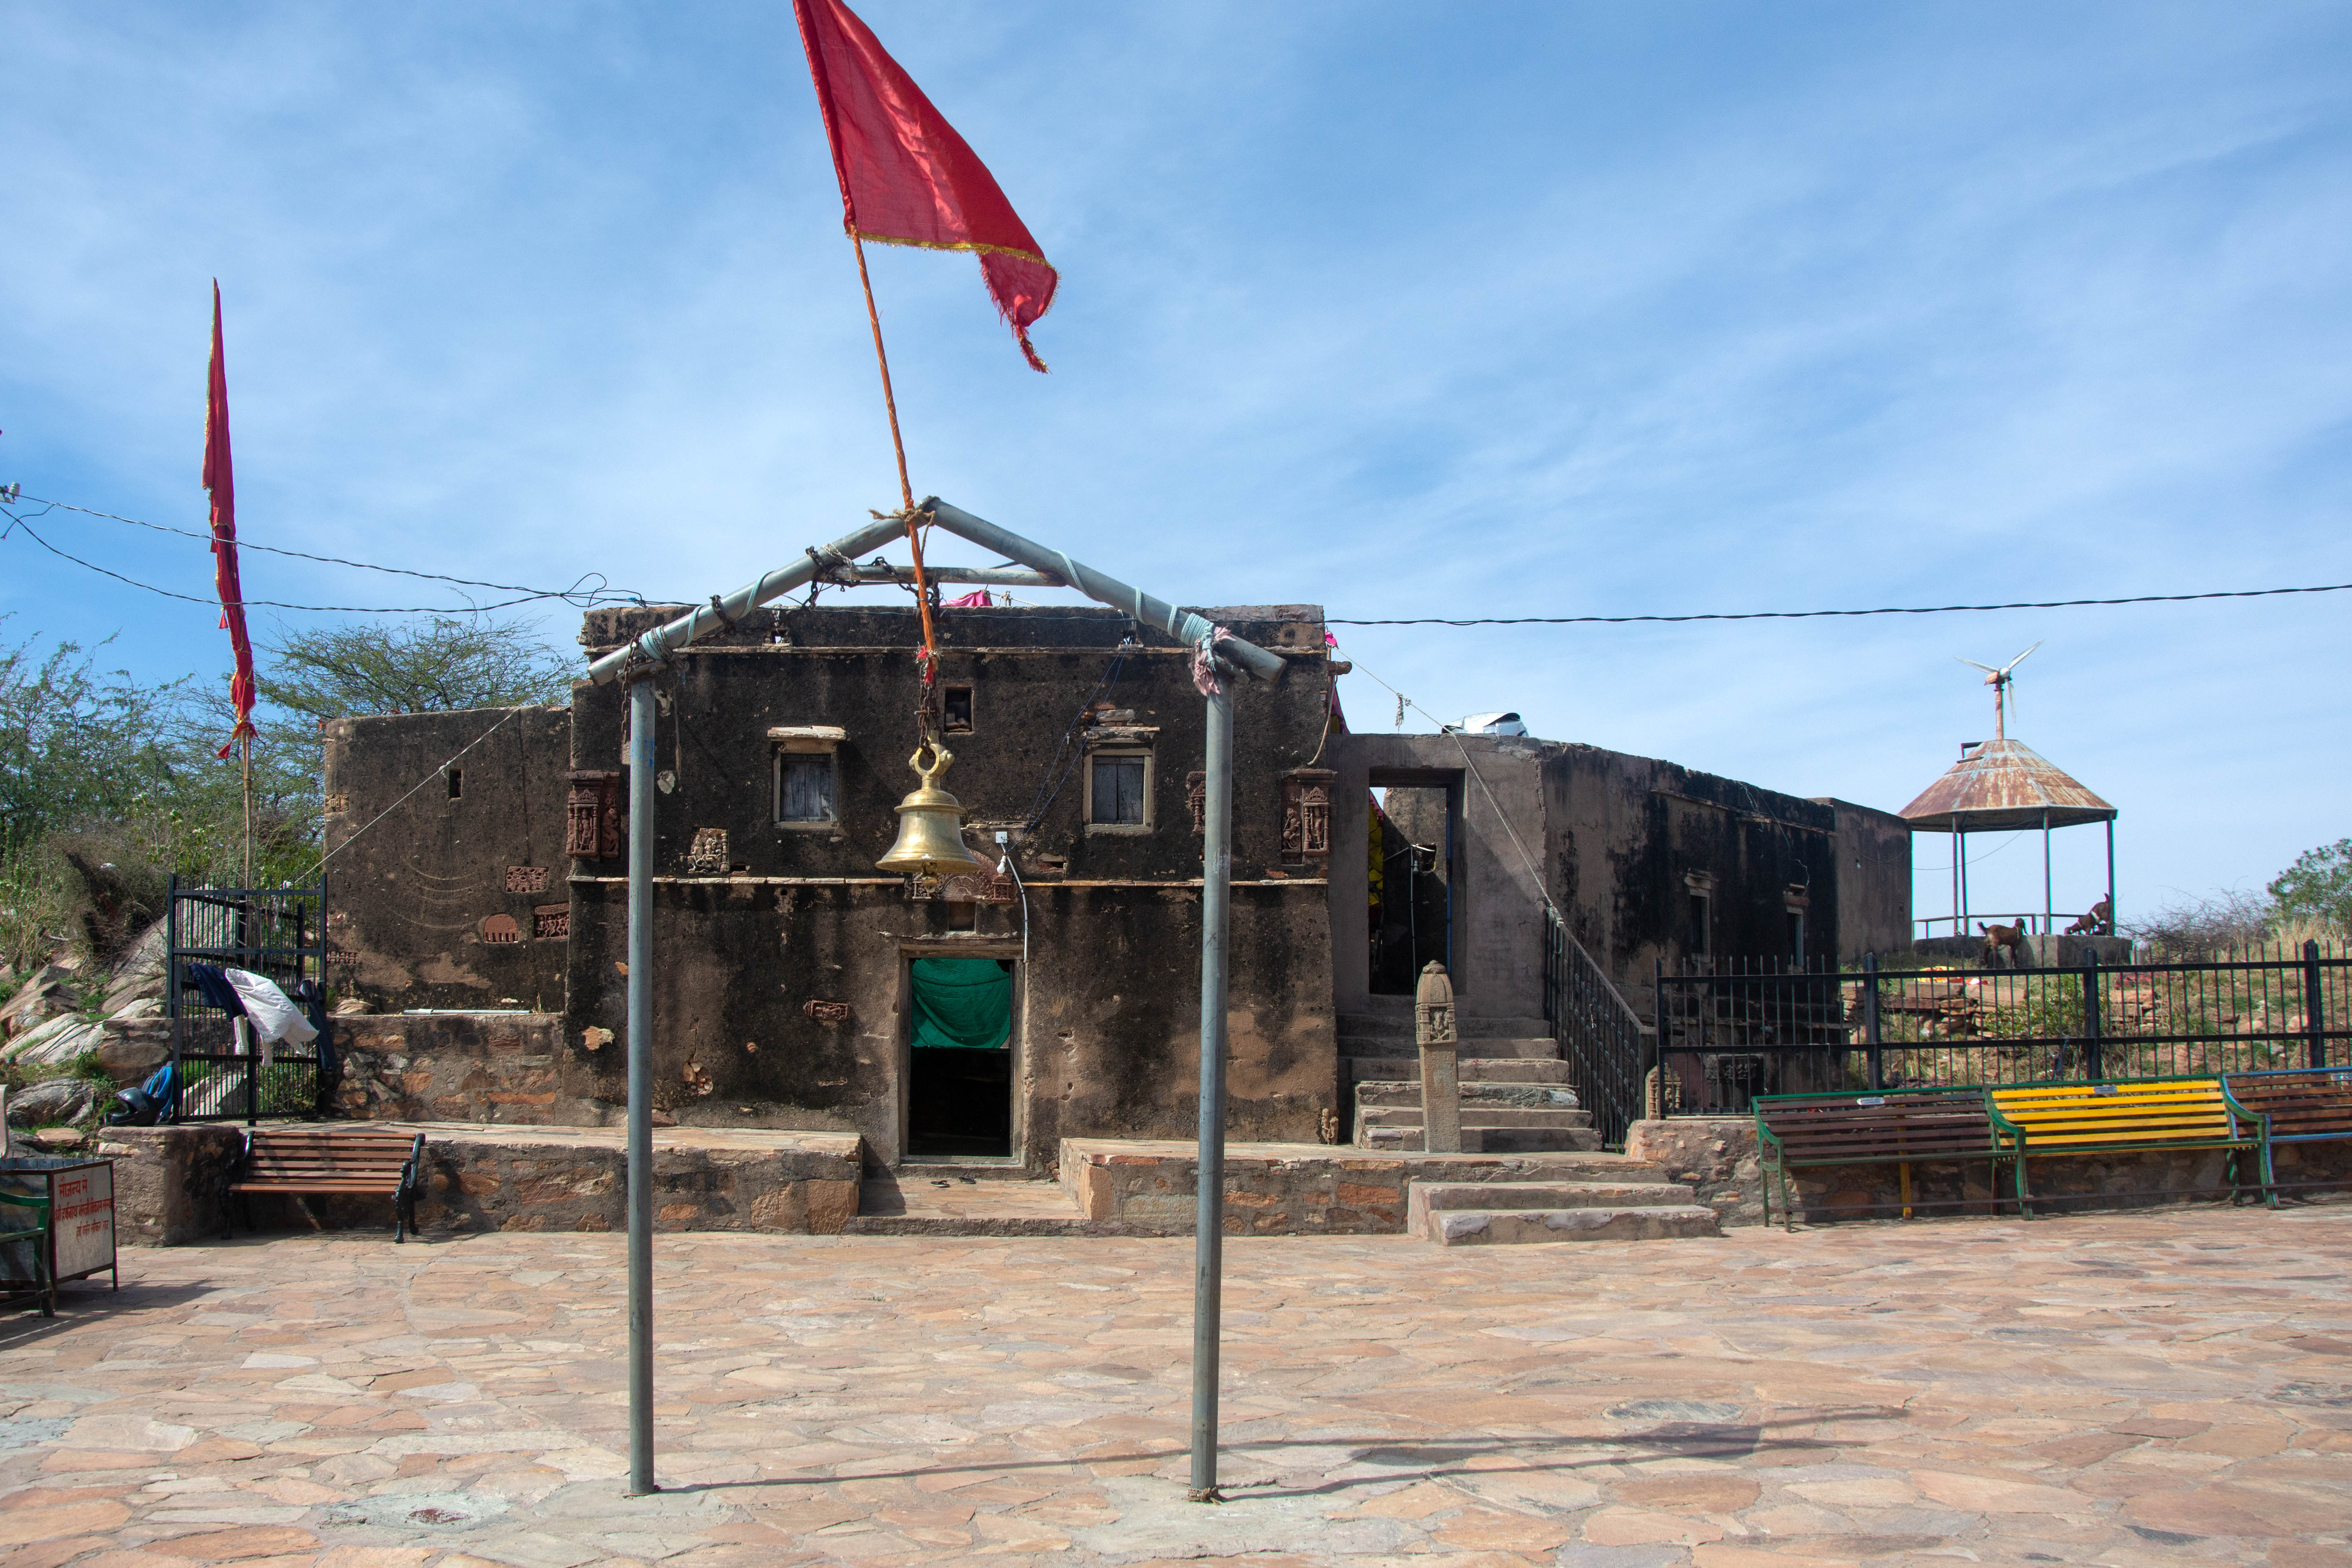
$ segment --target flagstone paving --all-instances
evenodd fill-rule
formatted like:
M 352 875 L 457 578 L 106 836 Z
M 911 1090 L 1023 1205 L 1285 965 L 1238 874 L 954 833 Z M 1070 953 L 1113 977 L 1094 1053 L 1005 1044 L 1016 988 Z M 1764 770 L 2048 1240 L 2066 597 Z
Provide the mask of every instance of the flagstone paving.
M 1224 1506 L 1184 1503 L 1192 1246 L 1187 1239 L 663 1236 L 657 1244 L 659 1496 L 626 1498 L 621 1237 L 509 1233 L 395 1247 L 374 1232 L 128 1253 L 121 1295 L 79 1288 L 61 1319 L 0 1318 L 0 1558 L 8 1567 L 570 1568 L 576 1564 L 1151 1563 L 1214 1558 L 1267 1568 L 1311 1564 L 1766 1568 L 1927 1562 L 2352 1565 L 2352 1207 L 1736 1231 L 1723 1239 L 1443 1251 L 1399 1237 L 1236 1240 L 1227 1249 Z

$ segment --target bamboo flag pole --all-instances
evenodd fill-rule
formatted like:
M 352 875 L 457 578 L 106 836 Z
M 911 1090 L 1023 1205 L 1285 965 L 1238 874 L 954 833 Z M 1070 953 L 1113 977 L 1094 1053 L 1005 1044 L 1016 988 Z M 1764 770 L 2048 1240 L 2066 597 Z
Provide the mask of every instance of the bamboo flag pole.
M 887 356 L 861 236 L 852 230 L 859 276 L 872 331 L 901 489 L 927 656 L 924 672 L 924 685 L 927 694 L 932 679 L 931 660 L 937 654 L 919 537 L 915 521 L 915 507 Z
M 252 735 L 247 735 L 243 740 L 241 770 L 243 804 L 244 877 L 241 886 L 247 889 L 253 889 L 253 835 L 254 820 L 251 768 Z

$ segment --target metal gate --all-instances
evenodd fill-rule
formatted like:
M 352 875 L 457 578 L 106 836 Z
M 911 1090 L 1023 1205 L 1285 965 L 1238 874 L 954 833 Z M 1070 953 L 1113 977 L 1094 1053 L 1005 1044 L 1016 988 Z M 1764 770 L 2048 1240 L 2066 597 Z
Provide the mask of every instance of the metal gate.
M 183 887 L 174 878 L 168 904 L 166 1009 L 171 1024 L 176 1119 L 190 1121 L 319 1118 L 331 1088 L 332 1057 L 323 1005 L 326 970 L 325 886 L 251 889 Z M 190 965 L 244 970 L 268 978 L 303 1008 L 319 1035 L 309 1046 L 254 1045 L 242 1021 L 205 997 Z

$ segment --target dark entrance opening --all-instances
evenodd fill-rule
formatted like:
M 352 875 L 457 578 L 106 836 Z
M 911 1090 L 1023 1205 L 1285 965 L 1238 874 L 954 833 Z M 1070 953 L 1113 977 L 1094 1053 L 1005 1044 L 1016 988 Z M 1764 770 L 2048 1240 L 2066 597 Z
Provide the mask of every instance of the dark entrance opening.
M 917 1156 L 1007 1157 L 1013 1153 L 1012 1054 L 1010 1047 L 1013 979 L 1011 960 L 918 957 L 910 962 L 911 1025 L 907 1153 Z
M 1412 994 L 1423 965 L 1434 961 L 1454 967 L 1450 951 L 1456 841 L 1453 790 L 1445 784 L 1390 784 L 1372 807 L 1369 874 L 1370 991 L 1381 994 Z

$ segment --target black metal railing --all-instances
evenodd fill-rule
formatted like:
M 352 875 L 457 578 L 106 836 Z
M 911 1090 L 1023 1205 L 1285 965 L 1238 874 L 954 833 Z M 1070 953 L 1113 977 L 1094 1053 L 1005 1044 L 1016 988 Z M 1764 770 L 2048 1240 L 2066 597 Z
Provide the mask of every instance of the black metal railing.
M 2095 955 L 2078 966 L 2025 968 L 1883 968 L 1873 954 L 1859 968 L 1839 972 L 1759 961 L 1688 961 L 1680 974 L 1658 970 L 1659 1054 L 1664 1115 L 1743 1114 L 1756 1093 L 2148 1078 L 2352 1064 L 2352 956 L 2311 942 L 2204 963 L 2101 964 Z
M 331 1059 L 323 1005 L 327 955 L 324 887 L 248 889 L 184 887 L 173 881 L 167 910 L 166 1014 L 172 1026 L 175 1118 L 186 1121 L 318 1117 L 328 1085 L 321 1068 Z M 234 1016 L 206 998 L 188 966 L 200 963 L 266 976 L 303 1006 L 320 1037 L 303 1047 L 257 1045 Z
M 1605 1147 L 1622 1149 L 1630 1124 L 1643 1115 L 1645 1071 L 1649 1066 L 1650 1037 L 1639 1016 L 1549 906 L 1545 910 L 1544 1011 L 1563 1059 L 1571 1065 L 1580 1108 L 1590 1111 Z

